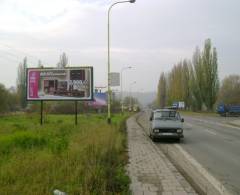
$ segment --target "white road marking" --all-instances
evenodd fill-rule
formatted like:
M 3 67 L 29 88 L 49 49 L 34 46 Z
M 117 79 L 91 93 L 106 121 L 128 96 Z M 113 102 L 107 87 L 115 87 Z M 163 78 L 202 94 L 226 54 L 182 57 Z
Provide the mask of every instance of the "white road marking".
M 240 130 L 240 128 L 236 126 L 229 124 L 218 124 L 224 127 L 227 127 Z
M 203 129 L 208 133 L 213 135 L 217 135 L 218 134 L 214 131 L 209 129 Z M 187 127 L 188 126 L 190 127 L 193 128 L 193 125 L 189 123 L 185 123 Z
M 204 129 L 205 131 L 213 135 L 217 135 L 217 133 L 213 131 L 208 129 Z
M 223 127 L 227 127 L 240 130 L 240 127 L 235 126 L 230 124 L 226 124 L 226 122 L 224 123 L 215 121 L 215 122 L 205 120 L 201 119 L 194 118 L 192 119 L 200 122 L 205 123 L 206 123 L 214 125 L 218 125 Z

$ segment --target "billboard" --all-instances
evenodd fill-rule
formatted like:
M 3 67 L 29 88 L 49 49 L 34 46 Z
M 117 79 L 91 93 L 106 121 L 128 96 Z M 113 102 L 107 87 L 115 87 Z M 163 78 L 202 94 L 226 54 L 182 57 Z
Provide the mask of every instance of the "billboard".
M 27 100 L 75 100 L 81 101 L 93 100 L 93 67 L 68 67 L 63 69 L 55 68 L 27 68 Z

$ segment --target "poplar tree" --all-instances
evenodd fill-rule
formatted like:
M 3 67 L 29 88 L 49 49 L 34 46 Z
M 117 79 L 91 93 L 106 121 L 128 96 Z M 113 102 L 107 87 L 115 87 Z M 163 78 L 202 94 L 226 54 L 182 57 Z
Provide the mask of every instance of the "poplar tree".
M 184 101 L 187 108 L 191 108 L 194 110 L 201 110 L 205 106 L 208 110 L 212 110 L 217 98 L 219 88 L 218 69 L 217 53 L 216 48 L 212 48 L 210 38 L 205 41 L 203 52 L 197 47 L 193 55 L 192 62 L 186 59 L 177 63 L 172 69 L 165 77 L 165 88 L 162 88 L 163 82 L 161 78 L 164 74 L 162 72 L 159 82 L 158 87 L 158 92 L 157 101 L 158 105 L 162 106 L 162 99 L 167 100 L 168 105 L 170 105 L 175 101 Z M 166 93 L 161 92 L 165 89 Z M 163 97 L 160 95 L 165 95 Z
M 162 108 L 166 106 L 167 90 L 167 85 L 166 81 L 167 83 L 166 78 L 164 72 L 162 72 L 160 76 L 159 82 L 158 85 L 157 100 L 157 106 L 161 107 Z
M 68 60 L 67 56 L 65 52 L 64 51 L 62 55 L 60 55 L 60 59 L 58 63 L 57 62 L 57 67 L 60 68 L 65 68 L 68 64 Z
M 22 109 L 26 108 L 27 104 L 26 97 L 26 76 L 27 62 L 27 58 L 25 57 L 22 64 L 21 62 L 18 67 L 17 85 L 17 92 L 19 100 L 20 105 Z
M 204 76 L 203 71 L 202 61 L 200 49 L 197 46 L 193 55 L 191 72 L 190 81 L 191 79 L 190 83 L 192 95 L 192 106 L 194 110 L 201 110 L 203 103 L 203 92 L 202 94 L 204 84 L 203 81 Z
M 208 110 L 213 110 L 213 106 L 216 101 L 218 90 L 219 88 L 218 71 L 217 53 L 216 48 L 214 48 L 212 49 L 210 38 L 205 41 L 204 49 L 202 53 L 202 57 L 203 77 L 203 86 L 201 91 L 202 93 L 203 100 Z
M 43 64 L 41 60 L 38 60 L 38 68 L 43 68 Z
M 185 102 L 185 106 L 186 108 L 190 107 L 191 101 L 191 94 L 190 81 L 191 83 L 190 76 L 191 71 L 190 73 L 191 62 L 189 60 L 185 59 L 182 63 L 182 85 L 183 95 L 183 99 L 181 99 Z

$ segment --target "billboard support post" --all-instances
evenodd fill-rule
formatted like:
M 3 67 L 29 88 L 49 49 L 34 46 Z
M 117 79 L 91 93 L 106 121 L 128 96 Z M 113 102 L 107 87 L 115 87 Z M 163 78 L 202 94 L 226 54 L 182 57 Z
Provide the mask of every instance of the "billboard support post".
M 77 117 L 78 113 L 78 101 L 75 101 L 75 125 L 79 124 L 78 123 Z
M 43 100 L 41 100 L 41 107 L 40 116 L 41 114 L 40 121 L 41 126 L 43 123 Z

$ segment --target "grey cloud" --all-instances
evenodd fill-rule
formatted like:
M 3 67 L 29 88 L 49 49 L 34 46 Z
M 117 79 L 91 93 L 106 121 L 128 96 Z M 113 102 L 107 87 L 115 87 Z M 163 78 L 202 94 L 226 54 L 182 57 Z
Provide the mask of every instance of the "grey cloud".
M 111 59 L 113 71 L 118 71 L 123 67 L 127 65 L 134 66 L 134 70 L 125 72 L 124 88 L 128 91 L 128 86 L 131 81 L 136 79 L 137 83 L 134 90 L 142 88 L 146 91 L 154 91 L 157 86 L 157 82 L 161 71 L 169 71 L 176 62 L 185 58 L 191 59 L 196 46 L 202 46 L 206 38 L 211 38 L 214 46 L 216 46 L 219 54 L 219 71 L 221 78 L 228 74 L 240 72 L 240 68 L 239 64 L 240 58 L 239 54 L 240 42 L 240 28 L 238 24 L 240 1 L 236 0 L 229 1 L 225 0 L 194 0 L 169 0 L 165 1 L 153 0 L 137 0 L 135 4 L 125 4 L 117 6 L 112 10 L 111 21 Z M 95 85 L 106 85 L 107 57 L 106 51 L 107 45 L 107 10 L 109 3 L 114 1 L 80 1 L 78 2 L 88 4 L 95 3 L 93 7 L 88 7 L 87 11 L 79 10 L 79 16 L 77 10 L 72 10 L 75 15 L 59 29 L 33 34 L 22 33 L 21 35 L 17 34 L 0 35 L 0 39 L 5 41 L 18 48 L 24 48 L 24 51 L 38 57 L 47 62 L 48 66 L 55 65 L 61 52 L 65 51 L 73 65 L 93 65 L 95 70 Z M 12 74 L 10 73 L 16 70 L 16 64 L 9 61 L 9 69 L 7 72 L 11 78 L 11 82 L 0 74 L 3 82 L 9 85 L 15 84 L 16 73 Z M 1 65 L 7 63 L 5 62 L 0 60 Z M 0 66 L 1 73 L 3 66 Z

